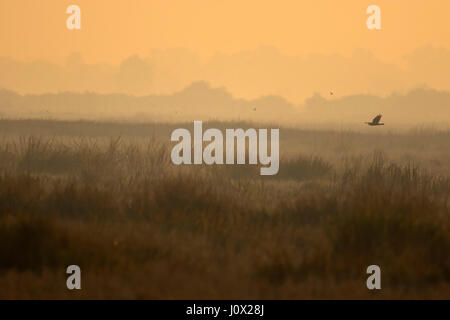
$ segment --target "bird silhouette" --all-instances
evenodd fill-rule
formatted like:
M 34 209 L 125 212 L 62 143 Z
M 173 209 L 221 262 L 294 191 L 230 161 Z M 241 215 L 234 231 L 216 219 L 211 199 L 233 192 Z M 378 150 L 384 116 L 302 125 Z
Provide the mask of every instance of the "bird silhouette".
M 371 122 L 367 122 L 365 123 L 369 125 L 370 126 L 375 126 L 384 125 L 384 123 L 380 123 L 380 122 L 382 115 L 380 114 L 378 115 L 374 118 L 373 119 Z

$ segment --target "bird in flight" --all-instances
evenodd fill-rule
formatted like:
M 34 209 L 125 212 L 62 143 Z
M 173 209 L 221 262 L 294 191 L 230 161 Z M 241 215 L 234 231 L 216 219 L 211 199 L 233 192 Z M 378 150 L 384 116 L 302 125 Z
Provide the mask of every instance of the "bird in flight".
M 365 123 L 369 125 L 370 126 L 375 126 L 384 125 L 384 123 L 380 123 L 380 122 L 382 115 L 380 114 L 378 115 L 374 118 L 373 118 L 372 122 L 367 122 Z

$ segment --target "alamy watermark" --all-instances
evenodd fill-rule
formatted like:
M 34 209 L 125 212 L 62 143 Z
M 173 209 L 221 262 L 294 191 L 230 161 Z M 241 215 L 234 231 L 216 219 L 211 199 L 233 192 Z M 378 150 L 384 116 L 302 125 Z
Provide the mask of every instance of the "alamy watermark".
M 244 131 L 244 129 L 225 129 L 225 156 L 224 153 L 224 135 L 221 130 L 213 128 L 208 129 L 203 132 L 203 126 L 202 121 L 194 121 L 194 128 L 193 139 L 189 130 L 182 128 L 176 129 L 172 132 L 171 141 L 180 142 L 174 146 L 171 153 L 172 164 L 179 165 L 183 164 L 188 165 L 195 164 L 199 165 L 204 163 L 208 165 L 216 164 L 221 165 L 225 164 L 229 165 L 234 164 L 245 164 L 248 157 L 248 164 L 255 165 L 260 164 L 266 167 L 260 167 L 260 175 L 274 175 L 278 173 L 279 167 L 279 129 L 270 129 L 270 145 L 268 142 L 268 129 L 255 129 L 251 128 Z M 210 142 L 204 149 L 203 142 Z M 270 155 L 267 153 L 270 147 Z
M 367 278 L 366 285 L 369 290 L 373 290 L 375 289 L 380 290 L 381 288 L 381 268 L 377 265 L 370 265 L 369 267 L 368 265 L 366 272 L 371 275 Z
M 80 290 L 81 288 L 81 270 L 79 266 L 77 265 L 71 265 L 67 267 L 66 272 L 69 275 L 66 281 L 66 285 L 69 290 L 75 290 L 73 289 Z
M 375 5 L 371 5 L 367 8 L 366 13 L 371 15 L 367 18 L 366 24 L 368 29 L 371 30 L 381 30 L 381 10 L 379 6 Z
M 81 28 L 81 10 L 79 6 L 77 5 L 69 5 L 66 10 L 66 14 L 70 14 L 66 21 L 66 25 L 67 29 L 72 30 L 80 30 Z

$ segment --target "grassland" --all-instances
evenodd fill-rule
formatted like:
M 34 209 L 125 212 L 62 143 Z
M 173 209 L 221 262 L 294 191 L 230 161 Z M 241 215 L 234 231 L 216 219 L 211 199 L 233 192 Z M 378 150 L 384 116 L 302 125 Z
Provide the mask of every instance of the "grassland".
M 147 124 L 38 120 L 0 120 L 0 298 L 97 298 L 202 299 L 395 298 L 450 298 L 450 131 L 417 129 L 401 132 L 375 130 L 362 132 L 284 128 L 280 130 L 281 158 L 279 175 L 272 177 L 261 177 L 254 166 L 174 166 L 170 160 L 170 131 L 177 126 L 191 128 L 191 124 Z M 80 265 L 82 272 L 82 291 L 67 291 L 65 268 L 71 264 Z M 382 271 L 382 290 L 375 292 L 366 289 L 366 266 L 378 264 Z M 259 127 L 249 123 L 210 123 L 216 128 Z

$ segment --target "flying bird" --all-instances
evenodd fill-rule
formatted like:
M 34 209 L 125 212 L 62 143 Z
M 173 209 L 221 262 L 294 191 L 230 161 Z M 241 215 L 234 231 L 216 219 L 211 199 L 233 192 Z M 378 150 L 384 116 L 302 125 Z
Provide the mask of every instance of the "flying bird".
M 380 123 L 380 122 L 382 115 L 380 114 L 378 115 L 374 118 L 373 118 L 372 122 L 367 122 L 365 123 L 369 125 L 370 126 L 375 126 L 384 125 L 384 123 Z

